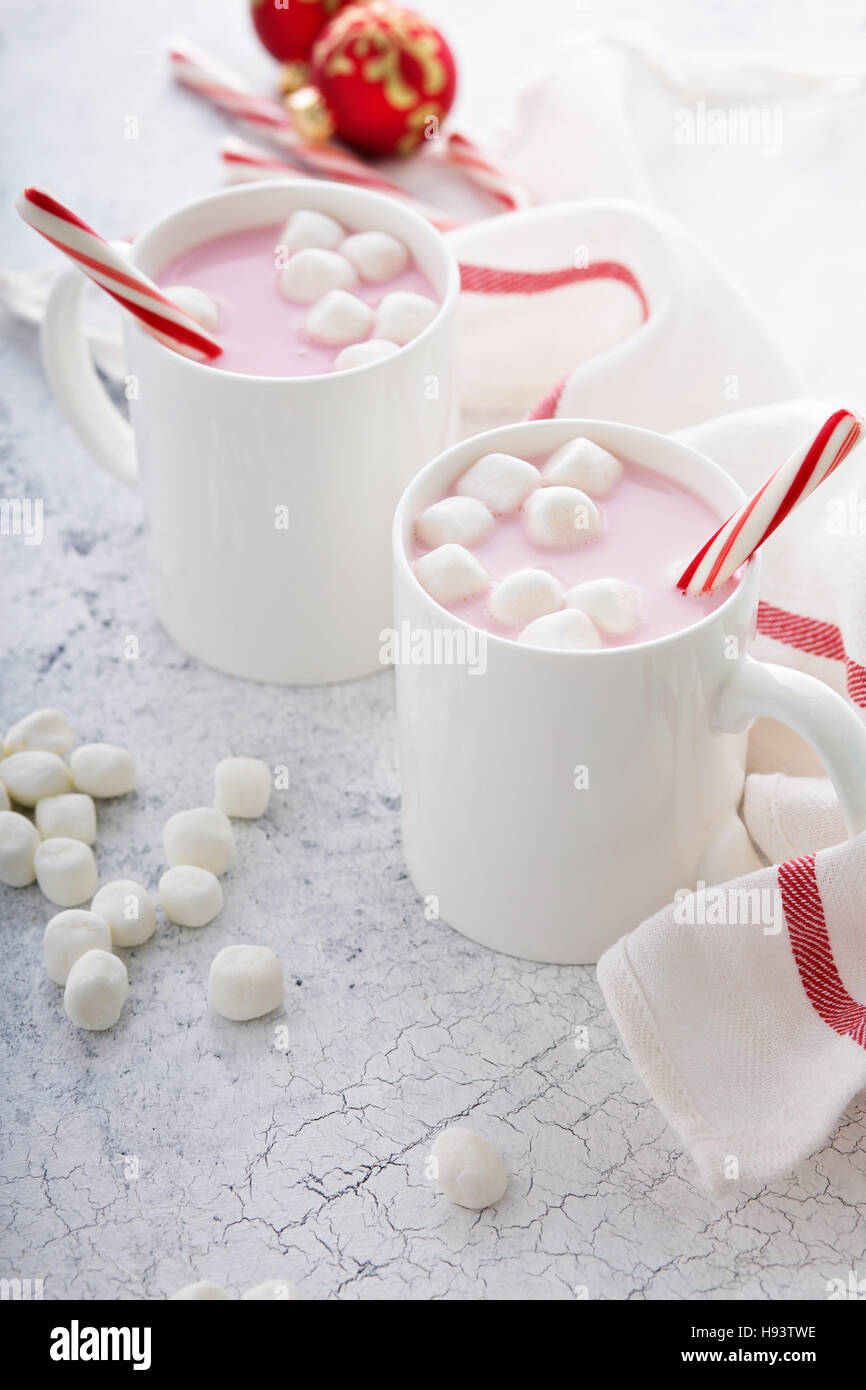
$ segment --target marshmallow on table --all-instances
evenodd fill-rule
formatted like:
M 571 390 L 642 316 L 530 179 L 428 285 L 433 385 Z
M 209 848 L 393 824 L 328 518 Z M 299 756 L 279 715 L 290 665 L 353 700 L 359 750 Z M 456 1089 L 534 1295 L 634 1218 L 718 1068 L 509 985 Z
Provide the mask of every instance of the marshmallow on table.
M 22 887 L 31 884 L 35 878 L 34 856 L 40 843 L 39 832 L 29 819 L 18 813 L 5 810 L 0 812 L 0 882 L 13 887 Z
M 340 252 L 353 266 L 363 281 L 370 283 L 382 283 L 395 278 L 406 270 L 409 263 L 409 252 L 406 246 L 390 234 L 378 231 L 353 233 L 341 244 Z
M 54 752 L 33 750 L 15 753 L 0 762 L 0 776 L 8 794 L 13 800 L 26 807 L 34 807 L 40 799 L 70 792 L 73 788 L 73 781 L 66 763 Z
M 589 617 L 579 610 L 567 608 L 561 611 L 537 618 L 522 631 L 518 639 L 521 644 L 550 650 L 571 651 L 596 650 L 602 646 L 600 635 Z
M 526 568 L 515 571 L 496 585 L 488 601 L 489 612 L 494 619 L 505 626 L 522 628 L 535 619 L 557 611 L 563 606 L 563 588 L 559 581 L 545 570 Z
M 118 1021 L 128 993 L 128 976 L 125 963 L 107 950 L 95 949 L 85 952 L 75 963 L 69 971 L 64 990 L 64 1008 L 69 1018 L 76 1026 L 93 1031 L 101 1031 L 111 1027 Z
M 155 908 L 146 888 L 134 880 L 122 879 L 107 883 L 96 893 L 91 904 L 91 912 L 101 916 L 109 925 L 113 945 L 123 947 L 131 947 L 139 945 L 148 940 L 154 933 L 156 922 Z
M 576 488 L 564 486 L 542 487 L 528 497 L 523 508 L 524 525 L 527 537 L 537 545 L 553 549 L 576 549 L 589 543 L 600 533 L 603 524 L 599 511 L 587 494 Z
M 456 496 L 445 498 L 429 506 L 418 518 L 415 524 L 415 534 L 422 544 L 431 548 L 452 542 L 471 547 L 487 538 L 494 526 L 494 518 L 481 501 L 467 496 Z
M 541 477 L 537 469 L 529 462 L 504 453 L 490 453 L 477 460 L 459 479 L 455 489 L 458 495 L 473 497 L 481 502 L 495 515 L 506 515 L 515 511 L 522 505 L 533 490 L 541 486 Z
M 280 235 L 279 245 L 285 246 L 290 253 L 309 248 L 337 249 L 346 237 L 345 229 L 337 221 L 325 214 L 314 210 L 300 209 L 291 214 Z
M 562 446 L 551 455 L 542 469 L 545 482 L 556 485 L 565 485 L 581 489 L 591 497 L 605 497 L 612 491 L 623 475 L 623 466 L 615 456 L 586 438 L 580 437 Z
M 242 1300 L 251 1301 L 305 1301 L 305 1296 L 296 1286 L 284 1280 L 275 1279 L 261 1282 L 245 1291 L 241 1296 Z
M 69 763 L 76 789 L 98 798 L 109 798 L 125 795 L 136 787 L 136 769 L 131 755 L 123 748 L 105 743 L 94 743 L 79 746 L 70 754 Z
M 188 927 L 202 927 L 212 922 L 222 909 L 224 901 L 219 880 L 211 871 L 191 865 L 179 865 L 166 871 L 159 881 L 159 896 L 160 904 L 167 918 L 174 923 Z
M 35 711 L 25 717 L 9 729 L 2 743 L 6 754 L 27 751 L 45 751 L 64 756 L 74 744 L 75 738 L 73 729 L 63 714 L 54 709 L 47 708 Z
M 360 299 L 344 290 L 336 289 L 327 293 L 313 305 L 306 318 L 305 325 L 307 333 L 313 342 L 324 346 L 342 347 L 356 343 L 367 337 L 373 324 L 374 315 L 372 309 Z M 383 333 L 376 336 L 383 337 L 389 336 Z
M 244 819 L 254 819 L 263 815 L 267 808 L 271 789 L 271 771 L 267 764 L 261 760 L 248 757 L 226 757 L 216 765 L 214 777 L 215 783 L 215 807 L 229 817 Z
M 98 884 L 98 877 L 95 859 L 91 848 L 79 840 L 61 837 L 41 841 L 35 852 L 34 863 L 37 882 L 44 895 L 55 905 L 65 908 L 75 907 L 96 895 Z
M 431 597 L 444 606 L 478 596 L 486 592 L 490 586 L 490 575 L 478 559 L 463 547 L 455 543 L 449 543 L 438 547 L 418 559 L 414 566 L 415 576 Z
M 294 303 L 312 304 L 331 290 L 351 290 L 357 282 L 357 275 L 354 268 L 346 258 L 334 251 L 318 248 L 306 248 L 294 254 L 279 274 L 279 284 L 281 292 L 286 299 Z
M 183 1287 L 171 1296 L 171 1301 L 207 1301 L 228 1300 L 231 1296 L 221 1287 L 211 1281 L 202 1280 Z
M 43 839 L 60 837 L 79 840 L 91 846 L 96 838 L 97 826 L 95 805 L 91 797 L 85 793 L 70 793 L 45 797 L 36 802 L 35 819 L 37 828 Z
M 467 1128 L 455 1125 L 439 1133 L 432 1146 L 431 1155 L 434 1161 L 433 1181 L 451 1203 L 474 1210 L 479 1210 L 495 1204 L 503 1197 L 507 1187 L 507 1176 L 501 1156 L 487 1140 Z
M 335 370 L 345 370 L 368 365 L 386 359 L 399 351 L 398 345 L 383 339 L 374 338 L 347 346 L 340 351 L 335 362 Z
M 86 952 L 97 949 L 108 952 L 113 949 L 110 928 L 104 918 L 92 911 L 79 909 L 60 912 L 50 919 L 46 927 L 43 939 L 43 948 L 45 965 L 48 976 L 55 984 L 64 985 L 73 965 Z
M 234 863 L 235 851 L 234 835 L 229 820 L 222 811 L 211 807 L 201 807 L 175 813 L 166 823 L 163 829 L 163 843 L 167 860 L 170 866 L 191 865 L 208 870 L 219 877 Z
M 408 291 L 395 291 L 382 298 L 375 315 L 375 337 L 388 339 L 402 346 L 407 344 L 421 333 L 432 321 L 438 312 L 439 305 L 428 297 Z
M 4 783 L 0 780 L 0 812 L 8 812 L 11 808 L 11 803 Z
M 208 981 L 208 1003 L 217 1012 L 226 1018 L 236 1021 L 244 1021 L 256 1018 L 270 1012 L 282 1004 L 284 988 L 282 966 L 277 956 L 267 947 L 241 944 L 223 948 L 211 963 Z
M 640 615 L 639 597 L 634 587 L 624 581 L 613 578 L 599 578 L 575 585 L 566 594 L 566 606 L 586 613 L 601 632 L 607 635 L 617 637 L 631 635 L 638 626 Z
M 219 320 L 219 307 L 215 300 L 204 291 L 197 287 L 185 285 L 174 285 L 163 289 L 164 295 L 208 332 L 212 332 L 217 329 Z

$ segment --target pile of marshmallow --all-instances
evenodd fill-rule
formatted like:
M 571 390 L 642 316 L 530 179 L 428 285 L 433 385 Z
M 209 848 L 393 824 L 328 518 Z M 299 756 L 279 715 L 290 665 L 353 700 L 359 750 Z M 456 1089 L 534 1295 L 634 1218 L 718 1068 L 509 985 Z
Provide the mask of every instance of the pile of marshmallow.
M 487 610 L 496 624 L 518 634 L 519 643 L 555 650 L 591 650 L 603 647 L 605 638 L 622 639 L 633 635 L 640 623 L 640 599 L 634 586 L 615 578 L 598 578 L 566 588 L 551 572 L 535 567 L 520 568 L 496 582 L 472 549 L 490 538 L 498 519 L 518 514 L 529 543 L 554 553 L 581 548 L 601 536 L 604 522 L 595 500 L 609 495 L 621 480 L 624 468 L 615 456 L 581 436 L 558 448 L 541 467 L 507 453 L 490 453 L 480 458 L 458 479 L 453 494 L 430 505 L 415 523 L 416 540 L 429 550 L 414 563 L 414 574 L 427 592 L 447 609 L 485 595 Z
M 27 716 L 6 733 L 0 755 L 0 882 L 16 888 L 36 883 L 49 901 L 63 909 L 47 923 L 43 943 L 46 972 L 53 982 L 64 987 L 64 1009 L 73 1023 L 82 1028 L 101 1031 L 117 1023 L 128 993 L 128 972 L 114 949 L 140 946 L 154 934 L 157 913 L 148 890 L 134 879 L 119 879 L 100 886 L 92 846 L 97 836 L 96 800 L 129 794 L 136 785 L 136 765 L 126 749 L 103 743 L 74 746 L 75 735 L 66 717 L 55 709 L 41 709 Z M 158 895 L 165 917 L 179 925 L 198 927 L 211 923 L 224 905 L 219 878 L 235 861 L 234 837 L 229 817 L 249 819 L 263 815 L 270 796 L 270 771 L 265 763 L 249 758 L 226 758 L 215 770 L 216 805 L 178 812 L 164 825 L 163 841 L 169 868 L 160 878 Z M 235 945 L 220 950 L 210 968 L 207 997 L 213 1009 L 230 1019 L 250 1019 L 271 1011 L 283 1001 L 283 975 L 279 960 L 267 946 Z
M 278 275 L 280 292 L 291 303 L 311 306 L 304 327 L 312 343 L 340 350 L 334 363 L 337 371 L 364 366 L 390 356 L 420 334 L 435 317 L 439 306 L 429 297 L 408 291 L 391 291 L 373 308 L 352 292 L 360 281 L 375 285 L 384 284 L 402 274 L 411 263 L 407 246 L 386 232 L 374 231 L 350 233 L 338 222 L 324 213 L 306 209 L 294 211 L 281 233 L 279 244 L 289 259 Z M 218 307 L 203 291 L 187 286 L 172 286 L 165 292 L 209 331 L 217 329 Z

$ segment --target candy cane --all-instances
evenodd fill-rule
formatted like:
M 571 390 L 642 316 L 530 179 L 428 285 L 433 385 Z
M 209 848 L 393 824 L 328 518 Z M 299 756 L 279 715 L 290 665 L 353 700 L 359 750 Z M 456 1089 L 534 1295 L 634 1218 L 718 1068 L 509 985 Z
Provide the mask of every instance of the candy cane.
M 222 347 L 193 319 L 164 295 L 161 290 L 117 250 L 47 191 L 32 186 L 25 189 L 16 203 L 16 209 L 24 221 L 75 262 L 84 273 L 140 321 L 144 329 L 166 346 L 195 361 L 210 361 L 222 354 Z
M 461 169 L 469 180 L 508 210 L 516 210 L 530 206 L 533 200 L 528 187 L 489 152 L 483 150 L 467 136 L 460 132 L 450 131 L 439 144 L 434 142 L 434 148 L 438 148 L 442 160 Z
M 230 138 L 223 143 L 220 152 L 221 157 L 236 176 L 244 180 L 266 179 L 281 177 L 299 177 L 298 171 L 277 156 L 268 154 L 236 138 Z M 367 169 L 363 180 L 352 174 L 349 178 L 341 177 L 340 181 L 395 196 L 426 218 L 441 231 L 448 231 L 462 225 L 459 220 L 441 212 L 394 185 L 372 176 L 372 170 Z M 313 170 L 303 170 L 306 174 L 316 176 Z
M 860 417 L 848 410 L 838 410 L 826 420 L 817 434 L 805 440 L 749 500 L 725 522 L 697 554 L 677 581 L 677 586 L 689 594 L 705 593 L 718 589 L 748 560 L 798 504 L 834 471 L 858 442 L 863 423 Z
M 314 176 L 335 179 L 398 197 L 411 205 L 441 230 L 451 230 L 463 223 L 435 209 L 379 173 L 363 159 L 332 144 L 317 144 L 301 139 L 288 112 L 278 101 L 255 92 L 242 78 L 215 59 L 182 40 L 174 40 L 168 52 L 171 71 L 178 82 L 275 143 L 290 161 Z M 442 142 L 430 142 L 440 159 L 462 170 L 469 180 L 511 211 L 531 204 L 532 198 L 524 183 L 462 133 L 452 132 Z M 223 149 L 222 157 L 247 179 L 279 171 L 263 154 L 256 162 L 249 146 L 242 157 L 235 143 Z
M 278 101 L 258 94 L 239 76 L 203 52 L 180 40 L 175 40 L 168 51 L 172 74 L 179 83 L 207 98 L 213 105 L 249 125 L 279 145 L 290 158 L 315 174 L 340 180 L 361 181 L 372 177 L 372 171 L 360 158 L 330 145 L 316 145 L 303 140 L 298 134 L 289 113 Z M 394 192 L 396 187 L 380 179 L 380 185 Z

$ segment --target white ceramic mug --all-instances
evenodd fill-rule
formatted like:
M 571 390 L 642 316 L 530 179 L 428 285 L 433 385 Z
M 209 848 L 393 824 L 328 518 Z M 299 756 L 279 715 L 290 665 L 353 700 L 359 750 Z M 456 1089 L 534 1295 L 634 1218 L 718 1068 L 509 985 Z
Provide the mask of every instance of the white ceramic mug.
M 397 688 L 403 788 L 403 837 L 407 865 L 417 889 L 445 922 L 478 942 L 513 955 L 555 963 L 593 963 L 616 939 L 701 879 L 711 883 L 717 846 L 744 833 L 735 820 L 744 780 L 745 732 L 757 715 L 779 719 L 804 736 L 821 758 L 835 785 L 851 834 L 866 830 L 866 732 L 852 709 L 823 683 L 793 670 L 758 662 L 746 654 L 757 623 L 759 564 L 756 556 L 725 603 L 688 629 L 636 645 L 578 653 L 538 650 L 489 634 L 481 645 L 466 640 L 474 631 L 432 599 L 415 579 L 407 554 L 415 518 L 483 454 L 498 450 L 534 459 L 579 435 L 689 487 L 725 519 L 745 498 L 732 477 L 693 449 L 647 430 L 598 421 L 556 420 L 520 424 L 471 438 L 430 463 L 409 485 L 397 509 L 393 531 L 397 649 Z
M 149 528 L 153 595 L 157 615 L 173 638 L 191 654 L 230 674 L 281 684 L 331 682 L 379 670 L 379 633 L 389 620 L 391 597 L 388 535 L 395 505 L 406 482 L 453 437 L 455 398 L 452 378 L 459 271 L 450 247 L 430 223 L 393 199 L 336 184 L 313 181 L 272 181 L 222 190 L 171 213 L 135 241 L 130 259 L 150 276 L 198 242 L 245 228 L 282 223 L 296 208 L 315 207 L 357 230 L 383 229 L 404 241 L 441 302 L 437 317 L 414 341 L 386 360 L 345 372 L 296 378 L 239 375 L 189 361 L 160 344 L 124 314 L 128 370 L 136 388 L 130 401 L 132 429 L 108 398 L 95 372 L 81 329 L 81 295 L 87 281 L 73 268 L 60 279 L 51 297 L 43 330 L 43 356 L 54 392 L 86 446 L 103 466 L 126 482 L 139 481 Z

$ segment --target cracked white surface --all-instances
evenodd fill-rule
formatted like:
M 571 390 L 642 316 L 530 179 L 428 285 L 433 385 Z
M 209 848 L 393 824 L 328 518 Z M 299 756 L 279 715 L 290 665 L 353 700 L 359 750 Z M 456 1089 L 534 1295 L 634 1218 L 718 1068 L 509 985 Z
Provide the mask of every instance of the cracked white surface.
M 0 538 L 4 633 L 0 718 L 7 725 L 38 703 L 65 709 L 82 739 L 120 742 L 137 757 L 141 786 L 131 797 L 101 806 L 97 853 L 102 879 L 132 875 L 154 888 L 164 867 L 159 832 L 170 812 L 209 799 L 215 760 L 233 753 L 289 765 L 292 783 L 258 823 L 237 823 L 238 865 L 223 881 L 227 906 L 214 926 L 195 931 L 160 922 L 154 939 L 127 953 L 131 993 L 118 1027 L 102 1036 L 75 1031 L 41 965 L 40 937 L 52 910 L 36 888 L 0 891 L 4 1064 L 0 1162 L 0 1276 L 44 1277 L 46 1297 L 159 1298 L 200 1277 L 240 1290 L 266 1277 L 287 1277 L 315 1298 L 572 1298 L 583 1285 L 591 1298 L 825 1298 L 825 1281 L 864 1264 L 861 1204 L 866 1198 L 863 1112 L 850 1114 L 830 1145 L 792 1177 L 725 1211 L 695 1188 L 690 1164 L 632 1071 L 605 1011 L 591 970 L 544 967 L 495 956 L 425 918 L 402 866 L 391 675 L 329 689 L 277 691 L 230 680 L 189 661 L 152 621 L 144 578 L 144 540 L 137 499 L 92 466 L 48 399 L 32 331 L 4 322 L 0 336 L 0 476 L 3 495 L 45 498 L 45 542 L 39 548 Z M 190 101 L 166 92 L 149 62 L 160 37 L 175 26 L 174 6 L 108 7 L 81 0 L 48 45 L 52 6 L 15 0 L 9 7 L 12 72 L 40 71 L 57 98 L 39 117 L 28 102 L 26 139 L 10 125 L 4 207 L 17 185 L 38 177 L 112 234 L 127 231 L 171 202 L 213 185 L 218 125 Z M 479 1130 L 504 1154 L 510 1189 L 496 1211 L 466 1212 L 433 1195 L 422 1175 L 432 1134 L 455 1121 Z M 287 979 L 285 1014 L 234 1025 L 207 1012 L 207 967 L 218 948 L 240 937 L 269 945 L 282 957 Z M 226 5 L 196 0 L 183 19 L 191 38 L 226 52 Z M 44 254 L 21 230 L 7 228 L 2 263 L 35 264 Z M 110 49 L 128 54 L 120 69 L 86 48 L 98 20 Z M 130 110 L 142 114 L 142 140 L 124 145 L 120 125 Z M 141 660 L 124 660 L 126 635 L 140 638 Z M 189 162 L 174 157 L 180 128 L 188 135 Z M 573 1045 L 578 1025 L 588 1027 L 588 1050 Z M 58 137 L 65 120 L 77 135 L 70 148 Z M 238 60 L 250 72 L 258 61 L 251 45 Z M 446 3 L 425 8 L 447 21 Z

